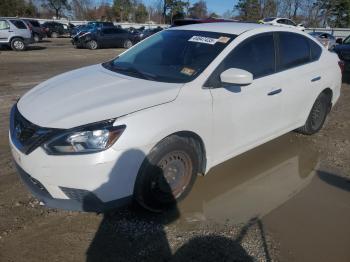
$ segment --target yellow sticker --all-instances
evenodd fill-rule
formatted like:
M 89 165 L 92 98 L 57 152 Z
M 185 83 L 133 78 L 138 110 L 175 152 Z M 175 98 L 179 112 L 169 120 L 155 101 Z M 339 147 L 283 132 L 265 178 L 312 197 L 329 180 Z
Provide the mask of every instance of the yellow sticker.
M 226 43 L 230 41 L 230 38 L 229 37 L 225 37 L 224 36 L 220 37 L 217 41 L 217 42 L 226 44 Z
M 184 67 L 181 71 L 181 73 L 186 75 L 191 76 L 195 73 L 195 70 L 187 67 Z

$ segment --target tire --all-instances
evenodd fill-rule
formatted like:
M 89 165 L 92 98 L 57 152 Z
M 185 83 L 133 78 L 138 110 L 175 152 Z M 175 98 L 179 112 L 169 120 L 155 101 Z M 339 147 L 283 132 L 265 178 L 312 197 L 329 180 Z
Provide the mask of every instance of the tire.
M 98 49 L 98 45 L 97 41 L 93 40 L 90 40 L 90 41 L 86 43 L 87 48 L 91 50 L 95 50 Z
M 125 49 L 128 49 L 132 47 L 133 45 L 133 43 L 128 39 L 124 41 L 123 46 Z
M 56 32 L 52 32 L 51 34 L 51 38 L 58 38 L 59 36 L 60 35 Z
M 15 38 L 11 40 L 11 46 L 12 50 L 17 51 L 24 51 L 26 48 L 26 46 L 23 40 L 19 38 Z
M 312 135 L 316 133 L 321 130 L 323 126 L 331 107 L 331 97 L 325 93 L 321 93 L 316 100 L 312 108 L 310 113 L 304 126 L 296 130 L 296 131 L 305 135 Z
M 148 210 L 155 212 L 161 212 L 169 209 L 184 198 L 190 191 L 198 174 L 200 165 L 199 160 L 200 158 L 196 148 L 196 143 L 191 139 L 174 135 L 166 138 L 156 145 L 145 159 L 140 169 L 135 183 L 134 194 L 134 199 L 143 207 Z
M 33 39 L 35 40 L 33 41 L 37 43 L 41 41 L 41 39 L 39 35 L 38 34 L 34 34 Z

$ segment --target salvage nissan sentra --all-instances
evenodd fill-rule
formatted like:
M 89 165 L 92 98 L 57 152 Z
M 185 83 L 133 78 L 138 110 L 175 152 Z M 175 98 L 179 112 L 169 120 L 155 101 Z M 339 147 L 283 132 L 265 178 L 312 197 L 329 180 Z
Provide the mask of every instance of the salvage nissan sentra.
M 198 174 L 206 174 L 214 166 L 290 131 L 295 130 L 307 135 L 312 135 L 321 129 L 328 113 L 340 96 L 341 80 L 341 69 L 338 57 L 324 48 L 310 36 L 298 30 L 246 23 L 213 23 L 179 27 L 165 30 L 143 41 L 114 59 L 105 63 L 86 67 L 59 75 L 40 84 L 28 92 L 13 106 L 10 119 L 10 143 L 14 160 L 21 178 L 36 197 L 49 207 L 100 212 L 126 204 L 134 199 L 145 208 L 156 211 L 162 211 L 185 197 L 190 190 Z

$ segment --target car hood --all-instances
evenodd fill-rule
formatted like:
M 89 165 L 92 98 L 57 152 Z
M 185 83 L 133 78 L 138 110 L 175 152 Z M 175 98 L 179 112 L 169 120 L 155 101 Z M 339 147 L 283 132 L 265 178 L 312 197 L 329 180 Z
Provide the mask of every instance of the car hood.
M 42 127 L 59 128 L 70 128 L 82 125 L 118 117 L 138 111 L 147 108 L 170 102 L 175 100 L 183 84 L 178 84 L 157 82 L 140 79 L 122 75 L 108 70 L 101 65 L 94 65 L 65 73 L 50 79 L 38 85 L 23 96 L 18 102 L 17 106 L 20 113 L 28 120 L 33 123 Z

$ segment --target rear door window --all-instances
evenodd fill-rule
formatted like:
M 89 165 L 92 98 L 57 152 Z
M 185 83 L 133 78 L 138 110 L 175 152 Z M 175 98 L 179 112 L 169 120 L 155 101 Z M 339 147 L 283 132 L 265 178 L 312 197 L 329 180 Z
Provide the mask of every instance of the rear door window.
M 27 29 L 26 25 L 24 24 L 25 23 L 19 20 L 10 20 L 12 24 L 13 24 L 19 29 Z
M 319 59 L 322 53 L 322 48 L 314 41 L 310 39 L 309 42 L 310 46 L 311 60 L 311 61 L 315 61 Z
M 309 39 L 301 35 L 293 33 L 286 32 L 278 33 L 279 53 L 279 60 L 278 67 L 279 71 L 285 70 L 291 68 L 305 64 L 310 62 L 310 48 Z

